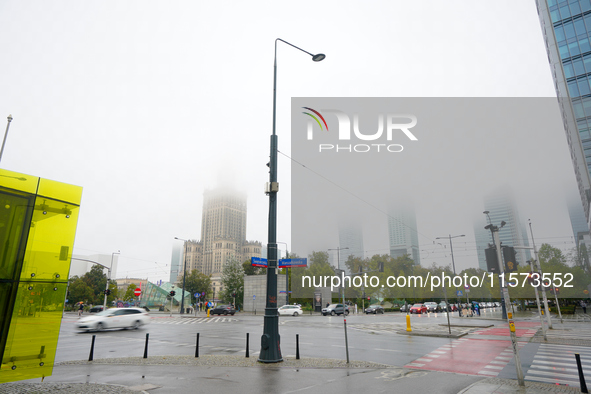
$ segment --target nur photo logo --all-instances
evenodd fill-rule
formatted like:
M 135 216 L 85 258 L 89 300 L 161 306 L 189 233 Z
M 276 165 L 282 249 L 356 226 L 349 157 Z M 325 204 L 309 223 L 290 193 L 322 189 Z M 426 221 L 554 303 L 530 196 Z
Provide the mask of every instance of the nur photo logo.
M 319 111 L 309 107 L 301 107 L 307 111 L 302 113 L 308 116 L 307 125 L 307 140 L 314 140 L 314 129 L 330 133 L 331 137 L 337 143 L 323 143 L 327 138 L 323 138 L 323 142 L 318 144 L 319 153 L 332 152 L 364 153 L 372 151 L 397 153 L 403 151 L 404 147 L 398 143 L 391 143 L 394 138 L 398 139 L 403 135 L 411 141 L 418 141 L 417 137 L 409 130 L 417 125 L 417 116 L 409 114 L 377 114 L 377 120 L 373 119 L 373 124 L 377 124 L 377 130 L 360 130 L 360 114 L 354 113 L 351 117 L 343 111 L 332 109 L 323 109 Z M 336 133 L 333 126 L 330 132 L 326 119 L 336 119 L 338 127 Z M 355 141 L 370 141 L 374 143 L 342 143 L 340 142 Z

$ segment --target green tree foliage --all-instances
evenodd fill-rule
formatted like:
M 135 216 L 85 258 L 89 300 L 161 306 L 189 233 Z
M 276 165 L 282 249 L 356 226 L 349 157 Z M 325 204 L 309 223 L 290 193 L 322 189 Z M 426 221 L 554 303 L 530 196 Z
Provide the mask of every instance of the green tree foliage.
M 90 271 L 85 274 L 81 277 L 76 276 L 70 279 L 69 292 L 70 294 L 68 298 L 70 304 L 76 303 L 82 301 L 86 304 L 91 304 L 96 305 L 103 304 L 104 298 L 104 292 L 107 282 L 107 277 L 103 272 L 103 267 L 98 265 L 93 265 Z M 117 286 L 115 281 L 111 281 L 109 285 L 111 292 L 107 299 L 107 305 L 117 298 Z
M 235 301 L 237 306 L 242 309 L 242 304 L 244 293 L 244 273 L 243 264 L 235 256 L 231 256 L 227 261 L 223 269 L 221 279 L 222 287 L 222 291 L 219 297 L 226 302 L 233 302 L 234 300 L 231 294 L 236 293 Z
M 133 284 L 129 284 L 123 297 L 121 298 L 125 301 L 133 300 L 135 297 L 134 290 L 135 292 L 136 285 L 132 283 Z
M 255 267 L 251 265 L 251 260 L 247 260 L 242 264 L 244 272 L 247 275 L 265 275 L 266 273 L 266 268 L 260 267 Z
M 211 276 L 204 274 L 197 270 L 192 270 L 190 274 L 186 276 L 185 283 L 185 290 L 191 293 L 191 302 L 196 304 L 196 299 L 193 294 L 205 292 L 207 297 L 211 291 L 210 289 L 211 285 Z

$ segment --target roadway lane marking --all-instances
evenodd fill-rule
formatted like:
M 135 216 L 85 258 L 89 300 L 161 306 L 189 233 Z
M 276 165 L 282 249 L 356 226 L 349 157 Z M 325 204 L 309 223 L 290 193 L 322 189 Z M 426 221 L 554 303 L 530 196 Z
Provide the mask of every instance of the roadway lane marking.
M 498 372 L 496 372 L 485 370 L 481 370 L 483 371 L 479 371 L 478 374 L 493 376 L 498 376 Z
M 495 369 L 500 370 L 502 370 L 504 367 L 492 365 L 487 365 L 483 368 Z
M 496 364 L 507 365 L 507 363 L 503 361 L 497 361 L 493 360 L 489 362 L 492 364 Z
M 407 366 L 422 367 L 426 364 L 414 363 L 409 363 L 405 365 Z
M 416 361 L 425 362 L 429 362 L 433 361 L 432 359 L 420 358 L 415 360 Z
M 402 352 L 402 350 L 386 349 L 375 348 L 372 350 L 383 351 L 389 351 L 398 352 Z

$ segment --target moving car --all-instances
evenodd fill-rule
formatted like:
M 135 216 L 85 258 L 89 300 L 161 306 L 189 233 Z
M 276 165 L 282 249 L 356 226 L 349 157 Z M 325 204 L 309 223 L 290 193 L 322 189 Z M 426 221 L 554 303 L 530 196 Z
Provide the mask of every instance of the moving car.
M 382 314 L 384 313 L 384 309 L 381 305 L 373 304 L 375 305 L 370 305 L 369 307 L 365 309 L 365 313 L 367 314 L 371 313 L 376 314 Z
M 349 308 L 345 306 L 342 304 L 331 304 L 321 310 L 323 311 L 321 312 L 323 316 L 330 315 L 332 316 L 337 315 L 342 315 L 344 312 L 345 316 L 349 314 Z
M 234 315 L 236 311 L 232 305 L 220 305 L 210 310 L 210 314 L 213 315 L 227 315 L 229 314 L 233 316 Z
M 90 308 L 89 312 L 92 313 L 100 312 L 104 310 L 104 309 L 103 305 L 97 305 Z
M 285 305 L 278 308 L 278 314 L 281 315 L 287 315 L 296 316 L 301 315 L 303 314 L 303 310 L 302 310 L 300 305 Z
M 425 302 L 424 304 L 427 308 L 427 312 L 437 312 L 439 311 L 439 307 L 437 303 L 433 302 Z
M 427 313 L 427 308 L 424 304 L 420 304 L 420 303 L 418 304 L 414 304 L 410 309 L 410 314 L 418 314 Z
M 149 314 L 142 308 L 111 308 L 104 311 L 96 313 L 95 315 L 90 316 L 79 319 L 74 325 L 80 330 L 91 331 L 91 330 L 100 331 L 105 329 L 122 328 L 124 329 L 129 328 L 137 329 L 144 325 L 149 324 L 150 320 Z

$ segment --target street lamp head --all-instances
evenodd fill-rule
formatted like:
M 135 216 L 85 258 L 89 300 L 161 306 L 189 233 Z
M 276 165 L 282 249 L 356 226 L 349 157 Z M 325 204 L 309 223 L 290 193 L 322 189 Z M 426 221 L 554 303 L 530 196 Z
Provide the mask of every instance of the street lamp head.
M 321 53 L 312 56 L 312 60 L 316 62 L 319 62 L 325 59 L 326 55 Z
M 484 214 L 488 215 L 489 213 L 489 211 L 485 211 L 487 210 L 483 211 L 483 215 Z

